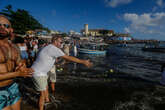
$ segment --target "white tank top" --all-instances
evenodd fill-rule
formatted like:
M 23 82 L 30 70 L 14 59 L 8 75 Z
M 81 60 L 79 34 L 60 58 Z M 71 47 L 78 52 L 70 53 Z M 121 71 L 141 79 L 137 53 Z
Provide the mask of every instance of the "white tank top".
M 21 46 L 19 47 L 21 51 L 26 51 L 26 46 Z

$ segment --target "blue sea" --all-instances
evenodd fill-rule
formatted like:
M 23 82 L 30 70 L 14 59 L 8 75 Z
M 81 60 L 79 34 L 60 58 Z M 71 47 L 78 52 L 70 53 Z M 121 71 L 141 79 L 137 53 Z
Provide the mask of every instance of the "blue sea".
M 108 54 L 106 55 L 93 55 L 83 54 L 79 54 L 78 57 L 84 59 L 90 59 L 93 63 L 94 64 L 92 68 L 90 69 L 94 71 L 90 71 L 86 74 L 102 74 L 110 70 L 111 68 L 115 72 L 125 73 L 129 76 L 143 79 L 150 81 L 159 82 L 161 78 L 161 73 L 160 71 L 162 63 L 165 63 L 165 53 L 151 52 L 142 51 L 142 46 L 143 48 L 145 44 L 127 44 L 127 46 L 122 46 L 119 44 L 110 44 L 108 48 Z M 77 69 L 86 70 L 87 70 L 87 68 L 83 66 L 78 66 Z

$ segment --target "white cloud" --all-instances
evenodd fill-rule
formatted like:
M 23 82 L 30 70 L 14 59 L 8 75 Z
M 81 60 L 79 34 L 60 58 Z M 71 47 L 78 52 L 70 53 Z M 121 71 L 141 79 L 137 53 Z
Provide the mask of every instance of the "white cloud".
M 162 0 L 155 0 L 156 2 L 155 1 L 156 5 L 153 7 L 152 11 L 154 12 L 158 10 L 159 9 L 164 9 L 165 7 L 165 2 Z
M 114 8 L 117 7 L 118 5 L 122 5 L 131 3 L 133 0 L 104 0 L 108 7 L 109 6 Z
M 161 13 L 145 13 L 140 15 L 133 13 L 128 13 L 124 14 L 124 20 L 129 21 L 127 22 L 131 22 L 130 23 L 129 27 L 124 29 L 124 30 L 128 30 L 132 33 L 138 32 L 148 34 L 156 34 L 165 35 L 165 31 L 164 33 L 165 27 L 165 13 L 163 12 Z
M 164 3 L 163 0 L 157 0 L 156 3 L 159 7 L 164 7 Z
M 127 27 L 125 27 L 124 30 L 126 33 L 130 33 L 130 29 Z

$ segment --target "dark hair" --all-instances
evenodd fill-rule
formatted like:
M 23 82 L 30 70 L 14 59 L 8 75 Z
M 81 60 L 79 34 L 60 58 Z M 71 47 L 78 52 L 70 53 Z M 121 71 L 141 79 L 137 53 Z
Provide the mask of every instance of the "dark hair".
M 15 37 L 13 43 L 17 43 L 15 44 L 20 43 L 24 43 L 24 38 L 20 37 Z
M 163 63 L 161 67 L 161 71 L 162 73 L 165 67 L 165 63 Z
M 65 41 L 65 44 L 69 44 L 69 41 Z

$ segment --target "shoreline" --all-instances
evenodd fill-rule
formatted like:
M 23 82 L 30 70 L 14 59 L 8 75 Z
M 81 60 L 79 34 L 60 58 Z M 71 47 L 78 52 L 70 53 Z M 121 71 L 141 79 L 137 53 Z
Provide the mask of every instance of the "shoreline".
M 155 83 L 139 80 L 119 78 L 111 78 L 107 79 L 101 78 L 102 79 L 97 78 L 93 78 L 74 76 L 66 75 L 68 76 L 59 75 L 57 78 L 56 89 L 56 93 L 55 95 L 56 99 L 60 100 L 61 102 L 61 106 L 56 110 L 85 110 L 83 109 L 92 110 L 144 110 L 163 110 L 159 107 L 165 108 L 165 87 L 162 86 Z M 29 110 L 29 108 L 32 110 L 36 110 L 38 109 L 34 105 L 30 105 L 25 101 L 23 104 L 24 107 L 23 110 Z M 49 109 L 52 110 L 52 108 Z

